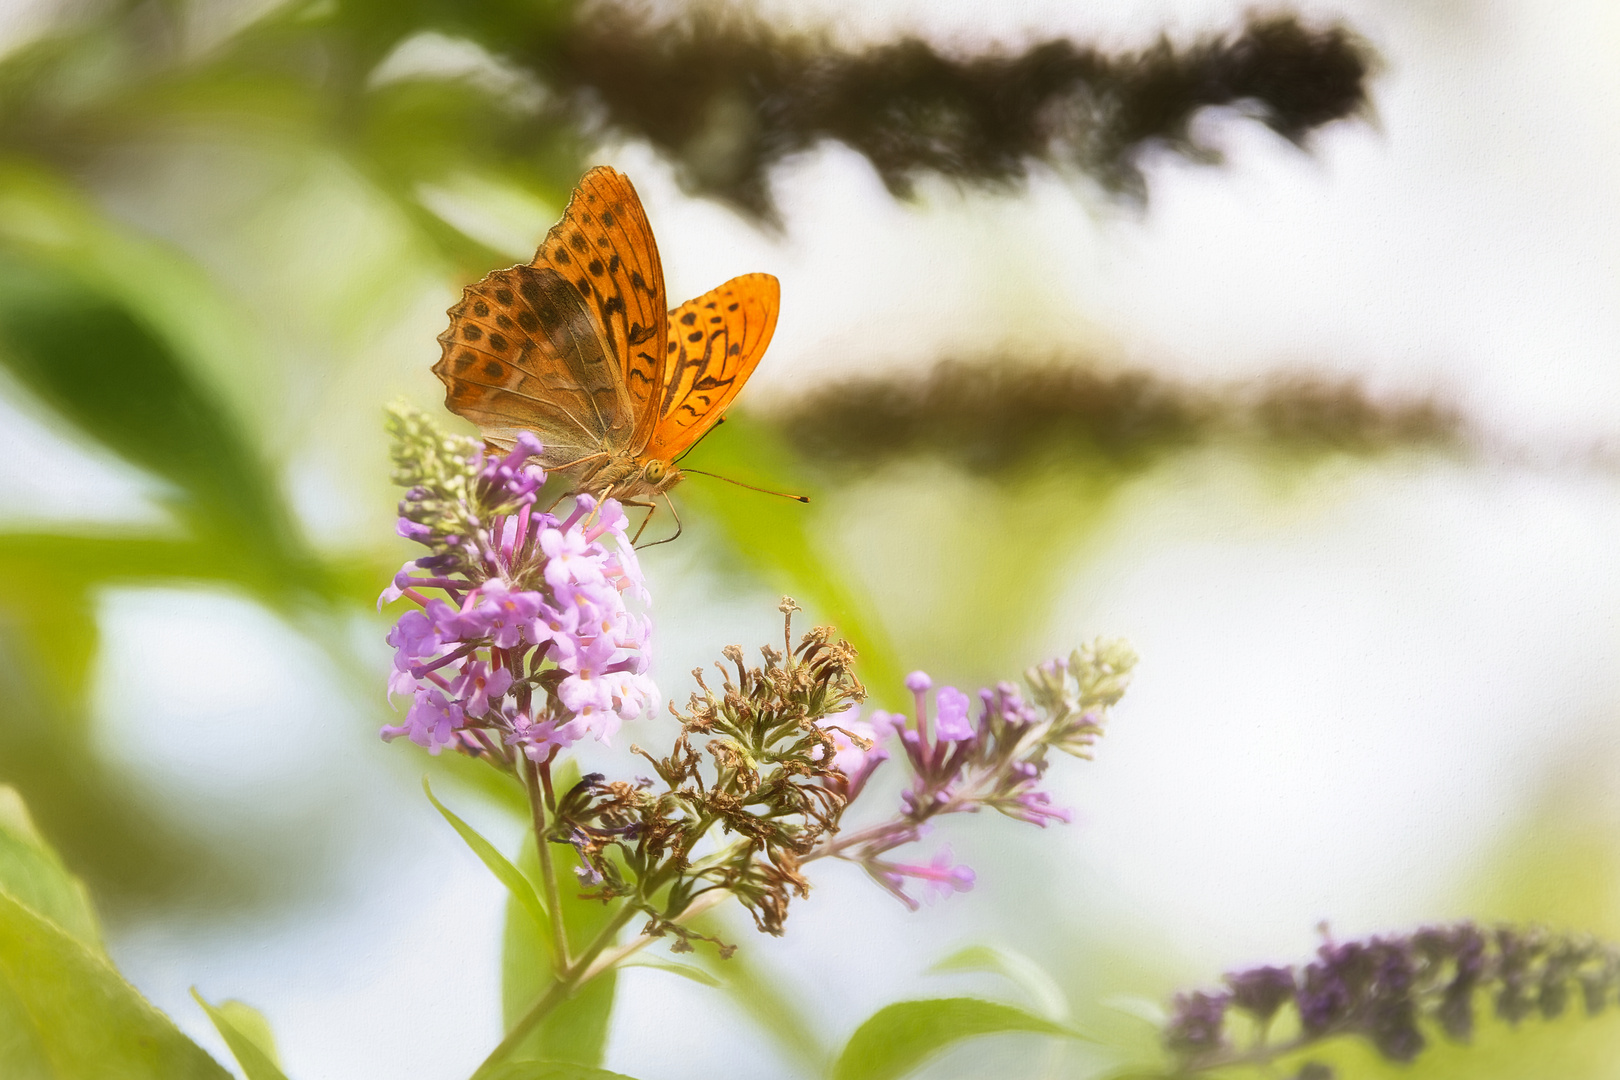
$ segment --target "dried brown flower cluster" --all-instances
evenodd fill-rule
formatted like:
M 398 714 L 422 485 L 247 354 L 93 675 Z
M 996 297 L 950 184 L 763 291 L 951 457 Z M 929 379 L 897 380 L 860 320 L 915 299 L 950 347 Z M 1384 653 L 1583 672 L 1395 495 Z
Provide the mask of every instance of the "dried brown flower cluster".
M 807 896 L 809 887 L 798 862 L 836 829 L 846 802 L 834 764 L 834 727 L 821 722 L 865 698 L 865 690 L 852 672 L 856 651 L 829 627 L 817 627 L 793 643 L 791 618 L 798 605 L 784 598 L 784 648 L 762 647 L 763 665 L 749 668 L 739 646 L 723 650 L 734 671 L 719 663 L 721 686 L 713 689 L 694 671 L 699 686 L 684 712 L 674 710 L 682 728 L 668 755 L 660 759 L 633 745 L 655 768 L 659 781 L 605 782 L 600 775 L 589 775 L 558 801 L 552 840 L 573 844 L 583 863 L 582 873 L 604 901 L 628 896 L 651 917 L 646 933 L 678 935 L 675 951 L 684 951 L 697 934 L 676 922 L 697 897 L 717 889 L 733 893 L 750 912 L 760 930 L 780 935 L 792 896 Z

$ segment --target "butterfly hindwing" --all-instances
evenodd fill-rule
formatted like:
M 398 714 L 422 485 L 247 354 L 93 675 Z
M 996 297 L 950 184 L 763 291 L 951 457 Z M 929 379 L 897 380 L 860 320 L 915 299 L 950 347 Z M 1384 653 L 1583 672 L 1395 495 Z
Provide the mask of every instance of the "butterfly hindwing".
M 573 285 L 583 297 L 625 389 L 630 415 L 621 449 L 639 450 L 653 428 L 661 383 L 663 341 L 667 337 L 664 282 L 658 249 L 641 203 L 628 178 L 610 167 L 599 166 L 584 174 L 560 222 L 552 228 L 537 251 L 532 267 L 552 269 Z
M 575 491 L 611 492 L 622 498 L 663 492 L 682 477 L 668 466 L 715 425 L 760 361 L 774 331 L 779 303 L 779 284 L 770 274 L 745 274 L 669 312 L 665 308 L 663 275 L 658 250 L 641 204 L 629 180 L 611 168 L 597 167 L 583 176 L 558 224 L 550 230 L 530 264 L 495 271 L 465 290 L 439 340 L 444 350 L 433 370 L 446 385 L 448 409 L 475 423 L 488 444 L 509 449 L 521 431 L 532 431 L 546 447 L 540 461 L 550 470 L 565 469 Z M 648 468 L 654 460 L 664 462 L 664 472 Z
M 755 273 L 740 276 L 680 306 L 669 315 L 663 390 L 656 426 L 644 452 L 646 457 L 670 461 L 692 446 L 721 416 L 760 361 L 775 329 L 780 295 L 778 280 L 770 274 Z
M 521 429 L 534 431 L 545 444 L 544 464 L 555 467 L 627 442 L 633 421 L 617 365 L 608 355 L 587 302 L 573 285 L 552 269 L 519 266 L 495 271 L 464 291 L 462 301 L 450 309 L 451 327 L 439 338 L 444 352 L 434 371 L 447 385 L 447 407 L 477 424 L 488 442 L 508 447 Z

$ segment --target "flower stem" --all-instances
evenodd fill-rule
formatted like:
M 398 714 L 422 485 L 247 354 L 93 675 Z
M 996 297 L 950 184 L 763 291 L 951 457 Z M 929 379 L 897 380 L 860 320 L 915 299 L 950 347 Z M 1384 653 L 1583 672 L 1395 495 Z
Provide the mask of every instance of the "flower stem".
M 526 755 L 518 755 L 523 766 L 537 848 L 541 876 L 552 940 L 555 970 L 564 971 L 570 968 L 569 946 L 560 901 L 560 891 L 557 885 L 553 861 L 547 836 L 545 799 L 538 768 Z
M 642 934 L 625 944 L 601 954 L 585 971 L 583 979 L 587 980 L 617 965 L 654 941 L 654 937 Z M 699 895 L 679 916 L 670 921 L 684 923 L 717 906 L 735 894 L 725 888 Z
M 478 1080 L 489 1075 L 553 1010 L 585 983 L 612 965 L 594 966 L 592 962 L 610 945 L 620 931 L 641 909 L 635 905 L 626 902 L 573 963 L 559 972 L 551 987 L 512 1027 L 505 1037 L 473 1074 L 471 1080 Z

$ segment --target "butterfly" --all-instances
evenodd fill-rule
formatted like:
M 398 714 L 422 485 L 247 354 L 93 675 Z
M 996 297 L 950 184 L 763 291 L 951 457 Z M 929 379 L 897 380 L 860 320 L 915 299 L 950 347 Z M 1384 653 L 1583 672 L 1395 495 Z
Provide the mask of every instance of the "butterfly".
M 715 426 L 761 360 L 777 323 L 780 291 L 776 277 L 763 273 L 744 274 L 668 312 L 658 249 L 641 202 L 627 176 L 601 165 L 583 175 L 560 220 L 548 233 L 531 263 L 497 270 L 465 289 L 459 302 L 449 309 L 450 327 L 438 337 L 444 351 L 432 370 L 447 385 L 446 407 L 477 425 L 486 443 L 506 451 L 524 429 L 533 432 L 545 446 L 539 464 L 568 478 L 572 491 L 631 501 L 665 493 L 684 477 L 674 462 Z

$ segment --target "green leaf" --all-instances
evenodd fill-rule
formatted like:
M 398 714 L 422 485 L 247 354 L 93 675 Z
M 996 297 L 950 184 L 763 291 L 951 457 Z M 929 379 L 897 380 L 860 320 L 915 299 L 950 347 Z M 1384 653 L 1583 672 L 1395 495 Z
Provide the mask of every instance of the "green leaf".
M 712 950 L 701 950 L 695 956 L 721 980 L 723 990 L 736 1006 L 773 1040 L 780 1051 L 789 1059 L 815 1075 L 823 1075 L 832 1056 L 804 1008 L 806 997 L 786 976 L 760 963 L 757 950 L 744 949 L 723 960 Z M 732 927 L 716 910 L 706 913 L 693 922 L 693 929 L 726 940 L 732 940 Z
M 281 1068 L 268 1021 L 255 1009 L 239 1001 L 227 1000 L 219 1006 L 210 1005 L 193 986 L 191 994 L 205 1011 L 241 1066 L 248 1080 L 287 1080 Z
M 621 963 L 619 967 L 641 967 L 667 972 L 713 988 L 722 988 L 726 984 L 715 975 L 699 967 L 656 958 L 640 957 Z
M 956 998 L 901 1002 L 884 1007 L 863 1023 L 849 1040 L 832 1069 L 832 1080 L 898 1080 L 957 1042 L 974 1037 L 998 1033 L 1023 1032 L 1074 1038 L 1078 1034 L 1069 1028 L 1008 1005 L 970 998 Z
M 522 1061 L 509 1063 L 500 1067 L 488 1075 L 487 1080 L 634 1080 L 624 1074 L 564 1061 Z
M 543 903 L 529 879 L 485 838 L 441 803 L 433 794 L 428 778 L 423 776 L 423 789 L 431 803 L 439 811 L 486 866 L 507 888 L 512 896 L 530 916 L 549 955 L 549 920 Z
M 609 970 L 591 981 L 553 1011 L 514 1051 L 514 1057 L 599 1067 L 603 1059 L 616 989 L 617 974 Z M 515 899 L 508 902 L 502 960 L 503 1020 L 509 1029 L 551 985 L 554 968 L 548 939 Z M 573 870 L 579 861 L 569 847 L 553 845 L 553 864 L 560 900 L 559 905 L 571 949 L 577 952 L 592 940 L 613 915 L 615 908 L 595 900 L 582 899 L 582 888 Z M 571 761 L 553 769 L 554 788 L 560 795 L 580 780 L 577 764 Z M 531 836 L 519 858 L 519 866 L 532 883 L 540 883 L 540 867 Z
M 102 948 L 99 924 L 87 890 L 81 881 L 69 873 L 59 858 L 38 833 L 21 797 L 15 789 L 7 785 L 0 785 L 0 889 L 39 916 L 50 921 L 75 940 L 99 952 Z
M 226 539 L 274 564 L 309 561 L 268 471 L 239 435 L 239 426 L 214 393 L 179 358 L 173 344 L 122 302 L 84 283 L 69 272 L 36 260 L 9 254 L 0 256 L 0 361 L 30 392 L 90 438 L 178 487 L 176 507 L 200 533 L 214 539 Z
M 1024 990 L 1042 1015 L 1055 1022 L 1066 1022 L 1071 1014 L 1066 996 L 1054 980 L 1030 958 L 1013 950 L 985 945 L 967 947 L 937 962 L 929 971 L 936 973 L 983 971 L 1000 975 Z
M 13 1080 L 231 1080 L 230 1074 L 128 985 L 106 958 L 6 893 L 0 891 L 0 1076 Z

